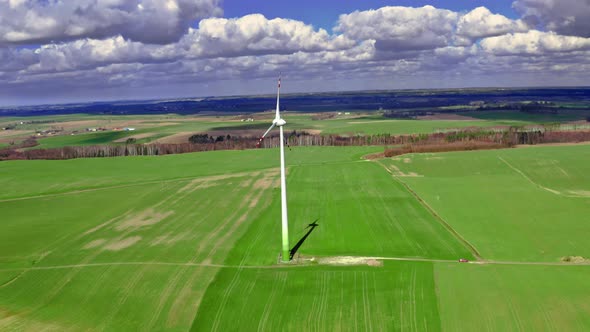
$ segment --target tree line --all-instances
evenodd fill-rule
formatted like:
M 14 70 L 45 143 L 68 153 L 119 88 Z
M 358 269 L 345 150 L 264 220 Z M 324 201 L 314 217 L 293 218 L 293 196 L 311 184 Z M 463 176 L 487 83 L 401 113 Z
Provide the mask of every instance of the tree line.
M 336 135 L 313 135 L 306 132 L 293 131 L 285 136 L 286 145 L 293 146 L 363 146 L 376 145 L 385 147 L 384 156 L 390 156 L 413 152 L 433 152 L 486 149 L 506 148 L 521 144 L 564 143 L 590 141 L 590 131 L 563 131 L 523 130 L 519 128 L 511 128 L 506 131 L 498 131 L 482 129 L 467 129 L 441 133 L 402 135 L 381 134 L 348 136 Z M 175 144 L 159 143 L 133 144 L 132 140 L 124 144 L 119 144 L 83 146 L 71 146 L 47 149 L 25 149 L 37 144 L 35 140 L 31 139 L 19 146 L 10 146 L 0 150 L 0 160 L 29 159 L 63 159 L 132 156 L 151 156 L 221 150 L 239 150 L 256 148 L 259 138 L 247 136 L 232 136 L 228 135 L 212 137 L 207 134 L 195 134 L 189 138 L 188 142 Z M 278 134 L 265 138 L 260 146 L 262 148 L 276 148 L 280 144 Z

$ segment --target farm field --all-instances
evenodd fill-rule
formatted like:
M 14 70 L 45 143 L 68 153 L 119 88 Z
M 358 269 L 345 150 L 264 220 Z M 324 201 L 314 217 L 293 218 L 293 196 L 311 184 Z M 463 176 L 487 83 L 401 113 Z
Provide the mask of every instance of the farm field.
M 397 179 L 407 184 L 448 223 L 474 245 L 484 258 L 492 260 L 558 262 L 565 256 L 577 256 L 590 257 L 590 245 L 586 239 L 590 228 L 590 179 L 587 175 L 590 170 L 590 146 L 586 145 L 558 146 L 454 153 L 410 155 L 381 161 L 394 173 L 399 175 Z
M 37 160 L 0 162 L 0 171 L 7 176 L 0 177 L 0 186 L 5 189 L 0 192 L 0 199 L 26 197 L 94 188 L 109 187 L 150 182 L 173 181 L 196 177 L 257 170 L 278 167 L 277 149 L 261 149 L 257 150 L 231 151 L 214 151 L 205 153 L 170 155 L 154 157 L 110 158 L 76 159 L 56 161 Z M 350 147 L 338 148 L 310 147 L 302 148 L 294 147 L 287 161 L 291 165 L 295 165 L 357 161 L 364 155 L 374 152 L 382 151 L 382 147 Z
M 238 325 L 240 330 L 325 331 L 329 330 L 426 331 L 440 331 L 440 324 L 436 298 L 432 263 L 396 262 L 385 262 L 384 266 L 379 268 L 358 266 L 340 267 L 310 267 L 286 269 L 222 269 L 207 291 L 192 327 L 192 331 L 220 331 L 235 330 Z
M 309 224 L 316 222 L 318 226 L 311 232 L 298 253 L 304 256 L 374 256 L 407 257 L 455 260 L 462 257 L 473 259 L 472 254 L 401 185 L 392 181 L 391 176 L 373 162 L 362 161 L 357 162 L 294 166 L 289 169 L 289 176 L 290 230 L 292 241 L 302 238 L 307 232 Z M 258 265 L 276 262 L 277 256 L 268 256 L 280 243 L 267 240 L 273 238 L 273 234 L 280 234 L 280 223 L 275 222 L 273 216 L 281 210 L 278 199 L 269 210 L 265 211 L 240 241 L 236 245 L 234 252 L 228 259 L 229 264 L 249 263 Z
M 37 138 L 39 144 L 34 149 L 70 146 L 109 144 L 124 144 L 127 138 L 136 138 L 136 143 L 162 142 L 171 143 L 186 143 L 191 134 L 207 132 L 214 136 L 223 135 L 245 135 L 258 136 L 267 128 L 268 118 L 273 118 L 271 113 L 258 113 L 253 115 L 253 122 L 241 122 L 244 117 L 228 116 L 184 116 L 173 114 L 166 115 L 126 116 L 70 115 L 23 118 L 1 118 L 0 124 L 7 125 L 24 121 L 23 125 L 18 124 L 16 130 L 6 131 L 11 137 L 0 137 L 0 144 L 17 143 L 35 134 L 35 130 L 64 129 L 64 131 L 55 136 Z M 305 131 L 313 133 L 348 135 L 371 134 L 391 134 L 395 135 L 429 133 L 439 130 L 470 127 L 486 127 L 512 125 L 523 125 L 539 122 L 530 119 L 495 118 L 481 119 L 465 117 L 465 120 L 441 120 L 433 119 L 411 120 L 387 119 L 377 115 L 366 115 L 365 113 L 337 116 L 331 119 L 314 120 L 314 114 L 285 113 L 285 118 L 289 123 L 290 130 Z M 104 132 L 87 132 L 86 128 L 102 128 L 109 129 Z M 113 128 L 123 128 L 134 127 L 134 131 L 112 131 Z M 69 134 L 73 131 L 79 131 L 73 135 Z
M 589 275 L 590 266 L 565 266 L 505 265 L 493 264 L 487 265 L 436 263 L 434 270 L 439 298 L 439 312 L 443 331 L 472 331 L 476 330 L 497 331 L 585 331 L 590 329 L 590 294 L 584 290 L 590 287 Z
M 562 255 L 590 257 L 585 239 L 590 226 L 581 218 L 590 208 L 584 190 L 590 190 L 588 171 L 590 145 L 414 155 L 368 162 L 360 157 L 383 149 L 379 147 L 325 147 L 295 148 L 287 152 L 289 199 L 290 245 L 298 245 L 293 265 L 277 265 L 280 240 L 277 149 L 208 152 L 166 156 L 81 159 L 58 161 L 12 161 L 0 163 L 0 212 L 0 330 L 259 330 L 330 330 L 471 331 L 475 329 L 540 331 L 585 330 L 590 327 L 587 289 L 589 266 L 560 263 Z M 477 261 L 472 264 L 458 263 L 459 257 Z M 473 245 L 482 257 L 478 258 L 467 244 Z
M 34 197 L 36 188 L 29 194 L 20 191 L 21 198 L 2 200 L 3 221 L 0 225 L 0 267 L 2 282 L 0 289 L 0 329 L 86 329 L 91 327 L 126 329 L 188 329 L 209 283 L 221 268 L 230 271 L 241 266 L 264 269 L 275 264 L 276 251 L 271 244 L 238 255 L 244 243 L 250 243 L 250 232 L 269 222 L 279 209 L 275 199 L 278 174 L 270 160 L 266 169 L 263 162 L 253 170 L 242 163 L 233 164 L 235 171 L 214 174 L 185 165 L 194 176 L 176 181 L 148 181 L 130 186 L 117 186 L 66 194 L 59 188 L 60 193 Z M 343 253 L 370 253 L 386 240 L 392 243 L 373 253 L 380 255 L 426 256 L 448 257 L 470 253 L 416 203 L 408 202 L 399 214 L 419 218 L 426 231 L 420 234 L 418 227 L 405 226 L 409 235 L 385 234 L 383 230 L 393 228 L 394 218 L 379 220 L 380 225 L 356 220 L 358 215 L 326 217 L 319 226 L 331 230 L 330 223 L 343 223 L 332 228 L 350 236 L 355 231 L 370 235 L 371 227 L 380 227 L 371 247 L 363 246 Z M 294 149 L 290 163 L 296 169 L 327 167 L 325 171 L 315 174 L 319 178 L 332 171 L 330 165 L 349 166 L 352 173 L 366 172 L 380 188 L 387 185 L 388 175 L 376 165 L 357 158 L 376 148 Z M 80 162 L 118 161 L 116 159 L 44 161 L 26 165 L 39 170 L 66 167 L 82 170 Z M 191 157 L 197 166 L 199 158 L 207 158 L 208 171 L 215 166 L 216 152 L 173 156 L 169 158 L 138 158 L 144 164 L 151 160 L 164 163 Z M 225 151 L 221 154 L 233 153 L 243 158 L 263 159 L 276 149 L 249 151 Z M 278 242 L 274 229 L 268 228 L 257 235 L 266 243 Z M 80 175 L 73 172 L 62 172 L 62 178 L 51 178 L 56 184 L 70 182 Z M 386 278 L 383 288 L 393 281 L 413 278 L 417 271 Z M 16 174 L 22 163 L 2 162 L 3 171 Z M 374 295 L 367 299 L 386 313 L 393 300 L 380 303 Z M 136 164 L 132 162 L 118 175 L 120 182 L 132 172 L 137 173 Z M 341 192 L 333 198 L 350 204 L 355 198 L 351 192 Z M 369 278 L 359 271 L 359 292 L 367 292 Z M 375 205 L 366 205 L 367 216 L 376 216 L 383 203 L 378 201 Z M 398 186 L 391 195 L 401 200 L 409 200 L 409 196 Z M 101 176 L 112 175 L 112 170 L 94 166 L 102 171 L 92 177 L 100 183 Z M 346 179 L 346 185 L 353 186 L 362 179 L 358 176 Z M 336 253 L 334 245 L 322 250 L 316 244 L 318 253 Z M 320 231 L 309 241 L 331 237 Z M 292 243 L 296 242 L 302 233 L 292 232 Z M 429 246 L 422 250 L 414 241 L 422 241 Z M 357 282 L 352 274 L 343 283 Z M 359 198 L 366 201 L 368 193 L 361 192 Z M 121 158 L 123 163 L 137 158 Z M 425 309 L 432 316 L 432 307 Z M 304 222 L 294 223 L 295 229 Z M 26 174 L 35 174 L 30 168 Z

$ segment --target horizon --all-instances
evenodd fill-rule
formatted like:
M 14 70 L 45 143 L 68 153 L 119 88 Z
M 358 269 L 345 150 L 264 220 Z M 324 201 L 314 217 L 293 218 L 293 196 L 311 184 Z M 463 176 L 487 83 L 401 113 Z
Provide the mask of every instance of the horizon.
M 311 92 L 299 91 L 285 92 L 281 91 L 281 97 L 303 94 L 327 94 L 350 93 L 359 93 L 409 91 L 441 91 L 464 90 L 511 90 L 534 89 L 590 89 L 590 85 L 586 86 L 579 85 L 546 86 L 540 85 L 538 86 L 484 86 L 437 88 L 411 88 L 389 89 L 346 90 L 334 91 L 317 91 Z M 275 98 L 277 94 L 269 93 L 263 93 L 259 94 L 222 95 L 192 96 L 185 96 L 161 98 L 143 99 L 122 99 L 100 100 L 90 100 L 77 102 L 59 103 L 46 103 L 34 104 L 12 105 L 0 105 L 0 109 L 51 106 L 58 106 L 81 105 L 99 103 L 117 103 L 121 102 L 128 103 L 136 102 L 140 103 L 147 102 L 162 102 L 178 100 L 206 99 L 209 98 L 234 98 L 257 97 L 262 97 Z M 281 88 L 284 86 L 281 82 Z
M 590 86 L 590 5 L 571 0 L 564 1 L 518 0 L 503 2 L 480 0 L 470 2 L 429 0 L 365 1 L 361 3 L 346 1 L 326 1 L 321 3 L 305 0 L 295 3 L 283 0 L 269 4 L 261 0 L 245 3 L 235 0 L 200 0 L 189 3 L 181 0 L 173 0 L 162 5 L 124 0 L 117 4 L 95 4 L 82 0 L 75 3 L 0 2 L 0 18 L 4 23 L 0 31 L 0 107 L 66 104 L 122 100 L 152 100 L 209 96 L 239 96 L 271 93 L 275 78 L 280 72 L 284 73 L 286 93 L 310 93 L 375 90 L 476 88 L 487 87 L 511 88 L 550 86 Z M 311 5 L 322 10 L 307 10 Z

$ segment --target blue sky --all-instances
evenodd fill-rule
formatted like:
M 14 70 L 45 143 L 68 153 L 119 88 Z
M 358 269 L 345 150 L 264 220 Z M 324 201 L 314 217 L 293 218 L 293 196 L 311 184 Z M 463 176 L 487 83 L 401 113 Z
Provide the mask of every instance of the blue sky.
M 279 72 L 283 72 L 285 93 L 345 90 L 427 88 L 590 85 L 590 2 L 577 0 L 429 0 L 384 1 L 380 0 L 273 0 L 169 0 L 165 1 L 139 0 L 98 1 L 92 0 L 61 1 L 28 0 L 0 2 L 0 105 L 9 105 L 120 99 L 146 99 L 270 93 Z

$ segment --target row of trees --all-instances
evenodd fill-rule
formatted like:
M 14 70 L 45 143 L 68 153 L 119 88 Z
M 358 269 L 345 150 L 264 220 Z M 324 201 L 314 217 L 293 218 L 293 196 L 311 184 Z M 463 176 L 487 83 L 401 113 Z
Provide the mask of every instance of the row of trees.
M 289 146 L 366 146 L 370 145 L 397 146 L 391 149 L 386 149 L 385 155 L 395 155 L 412 152 L 432 152 L 483 149 L 503 148 L 521 144 L 560 143 L 590 141 L 590 131 L 523 131 L 516 129 L 502 132 L 487 130 L 465 130 L 452 132 L 414 135 L 389 135 L 389 134 L 357 136 L 323 135 L 313 135 L 303 132 L 292 132 L 286 137 L 286 141 Z M 256 148 L 259 139 L 253 137 L 221 136 L 213 137 L 206 134 L 198 134 L 191 137 L 190 142 L 178 144 L 153 143 L 147 144 L 134 144 L 130 141 L 123 145 L 112 145 L 78 146 L 49 149 L 23 149 L 23 146 L 6 148 L 0 151 L 0 160 L 21 159 L 61 159 L 130 156 L 148 156 L 174 154 L 218 150 L 235 150 Z M 279 146 L 279 136 L 266 137 L 260 148 L 274 148 Z M 37 144 L 32 140 L 29 144 Z

